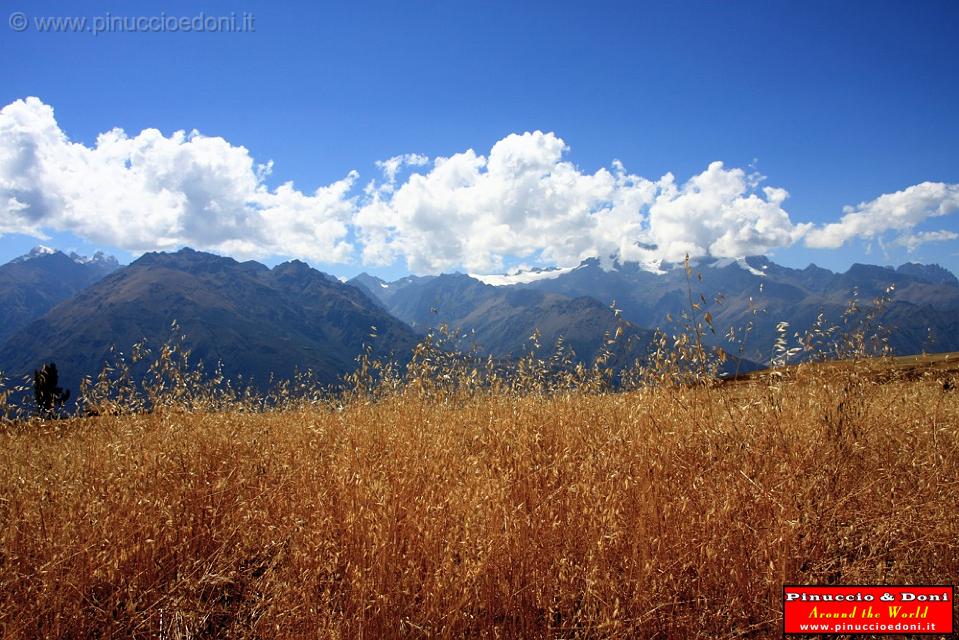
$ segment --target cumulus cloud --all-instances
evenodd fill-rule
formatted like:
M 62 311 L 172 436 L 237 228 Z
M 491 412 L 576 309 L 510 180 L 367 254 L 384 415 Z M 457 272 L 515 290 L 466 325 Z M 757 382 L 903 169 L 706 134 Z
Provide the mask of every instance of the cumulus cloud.
M 118 128 L 99 135 L 93 147 L 70 141 L 55 120 L 53 109 L 36 98 L 16 101 L 0 110 L 0 233 L 22 233 L 43 237 L 45 230 L 69 231 L 93 241 L 137 252 L 188 245 L 245 257 L 284 254 L 327 262 L 346 261 L 355 250 L 346 239 L 354 204 L 349 193 L 358 174 L 351 172 L 341 180 L 305 194 L 288 182 L 273 190 L 263 183 L 272 165 L 256 166 L 248 151 L 221 138 L 179 131 L 167 136 L 152 128 L 131 137 Z
M 913 251 L 923 243 L 958 239 L 952 231 L 912 233 L 926 219 L 959 211 L 959 185 L 927 182 L 845 209 L 840 221 L 820 227 L 808 222 L 794 222 L 784 207 L 789 192 L 776 186 L 762 186 L 764 177 L 714 161 L 703 172 L 680 184 L 671 173 L 654 181 L 628 172 L 620 161 L 593 173 L 584 172 L 564 158 L 569 147 L 556 134 L 539 132 L 512 134 L 496 143 L 486 157 L 471 150 L 435 159 L 427 171 L 413 174 L 399 186 L 394 185 L 395 171 L 386 172 L 389 189 L 371 190 L 354 219 L 365 262 L 385 265 L 402 256 L 412 272 L 434 272 L 461 267 L 480 274 L 501 270 L 507 257 L 566 267 L 593 256 L 639 262 L 680 261 L 686 256 L 725 258 L 762 254 L 803 241 L 811 248 L 837 248 L 853 238 L 882 241 L 887 231 L 899 234 L 894 243 Z
M 771 249 L 791 245 L 805 234 L 810 225 L 793 223 L 782 205 L 789 193 L 782 188 L 767 187 L 758 193 L 753 190 L 757 180 L 740 169 L 726 169 L 722 162 L 712 162 L 705 171 L 678 188 L 671 174 L 660 181 L 660 191 L 650 208 L 648 236 L 657 249 L 648 253 L 673 261 L 681 260 L 687 253 L 691 256 L 734 257 L 766 253 Z
M 358 211 L 355 221 L 364 249 L 364 261 L 386 264 L 403 255 L 411 271 L 432 272 L 462 266 L 475 273 L 502 268 L 504 256 L 526 257 L 538 253 L 543 260 L 560 264 L 587 257 L 592 250 L 593 214 L 602 203 L 609 203 L 616 189 L 618 178 L 605 169 L 586 175 L 561 158 L 566 146 L 557 136 L 538 132 L 507 136 L 494 145 L 488 158 L 470 150 L 447 157 L 436 158 L 427 173 L 415 173 L 386 197 L 378 193 Z
M 857 207 L 846 206 L 841 220 L 809 232 L 806 238 L 806 245 L 816 248 L 838 248 L 853 238 L 874 239 L 891 230 L 907 231 L 929 218 L 947 215 L 959 209 L 959 184 L 925 182 L 894 193 L 882 195 L 872 201 L 861 203 Z
M 754 180 L 740 169 L 726 169 L 721 162 L 712 163 L 705 172 L 680 185 L 670 173 L 655 182 L 627 172 L 621 163 L 615 161 L 611 168 L 586 174 L 563 157 L 569 147 L 558 136 L 537 131 L 520 135 L 512 134 L 496 143 L 487 157 L 470 150 L 445 158 L 437 158 L 428 172 L 412 174 L 407 181 L 385 195 L 376 191 L 354 218 L 364 247 L 364 261 L 386 264 L 402 255 L 413 272 L 433 272 L 461 266 L 477 273 L 500 269 L 506 257 L 531 258 L 563 267 L 573 265 L 587 257 L 616 255 L 622 260 L 681 260 L 687 253 L 691 256 L 735 257 L 760 253 L 795 242 L 810 226 L 793 224 L 781 205 L 788 192 L 772 187 L 756 193 Z
M 508 135 L 483 154 L 470 149 L 441 158 L 407 153 L 375 163 L 382 176 L 357 189 L 358 173 L 350 170 L 341 180 L 306 193 L 288 182 L 268 188 L 273 163 L 256 164 L 248 150 L 220 138 L 180 131 L 167 136 L 152 128 L 131 136 L 118 128 L 101 134 L 92 147 L 69 140 L 56 121 L 52 108 L 34 97 L 16 101 L 0 110 L 0 233 L 24 233 L 43 238 L 47 231 L 68 231 L 94 242 L 138 252 L 188 245 L 241 257 L 290 256 L 327 264 L 358 259 L 367 264 L 382 265 L 403 259 L 411 271 L 425 274 L 460 268 L 475 273 L 501 272 L 508 261 L 570 267 L 589 257 L 643 262 L 680 261 L 684 256 L 730 258 L 763 253 L 803 241 L 810 247 L 836 248 L 853 238 L 882 241 L 889 232 L 897 235 L 893 242 L 911 251 L 923 243 L 958 239 L 953 231 L 914 232 L 920 222 L 959 210 L 959 185 L 926 182 L 846 209 L 838 222 L 821 226 L 793 221 L 784 206 L 789 194 L 784 188 L 763 185 L 764 177 L 713 161 L 704 171 L 681 183 L 671 173 L 654 180 L 631 174 L 619 161 L 589 173 L 568 160 L 569 147 L 558 135 L 538 131 Z

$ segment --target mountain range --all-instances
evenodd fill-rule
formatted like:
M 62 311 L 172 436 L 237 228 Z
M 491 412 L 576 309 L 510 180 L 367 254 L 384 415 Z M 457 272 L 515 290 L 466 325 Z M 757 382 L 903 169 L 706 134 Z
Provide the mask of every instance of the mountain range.
M 426 331 L 446 324 L 458 340 L 458 347 L 509 360 L 530 351 L 535 332 L 542 356 L 550 353 L 560 336 L 581 361 L 590 362 L 617 332 L 617 364 L 626 364 L 646 353 L 655 327 L 669 328 L 694 306 L 700 317 L 708 311 L 716 331 L 706 339 L 737 354 L 723 336 L 727 327 L 737 327 L 745 367 L 770 360 L 779 322 L 789 322 L 789 332 L 807 330 L 821 313 L 827 322 L 840 323 L 852 299 L 867 306 L 874 297 L 891 296 L 875 321 L 891 329 L 890 342 L 897 353 L 959 350 L 959 282 L 952 273 L 935 265 L 906 264 L 896 268 L 857 264 L 840 274 L 812 265 L 800 270 L 781 266 L 764 257 L 701 261 L 687 268 L 680 264 L 642 265 L 590 259 L 573 268 L 532 270 L 495 276 L 456 274 L 410 276 L 389 282 L 364 273 L 345 283 L 295 260 L 272 267 L 185 249 L 175 253 L 148 253 L 124 267 L 102 253 L 88 259 L 40 247 L 0 268 L 0 371 L 20 376 L 48 361 L 57 362 L 64 386 L 75 388 L 82 375 L 96 375 L 114 345 L 122 351 L 146 337 L 153 346 L 167 338 L 171 322 L 176 319 L 194 357 L 210 369 L 221 361 L 226 375 L 265 383 L 271 376 L 288 377 L 297 369 L 312 369 L 322 381 L 331 382 L 351 370 L 364 345 L 371 344 L 375 354 L 404 360 Z
M 373 355 L 405 357 L 419 339 L 413 330 L 378 307 L 363 293 L 296 260 L 270 268 L 255 262 L 238 262 L 232 259 L 185 249 L 175 253 L 148 253 L 86 288 L 13 334 L 0 348 L 0 369 L 14 375 L 25 373 L 47 361 L 56 361 L 63 385 L 74 389 L 83 375 L 96 375 L 114 345 L 123 352 L 145 337 L 154 347 L 169 337 L 171 323 L 176 320 L 195 361 L 202 362 L 209 372 L 221 361 L 225 375 L 235 380 L 240 376 L 264 387 L 271 375 L 289 379 L 296 369 L 311 369 L 321 381 L 329 383 L 353 367 L 355 358 L 369 342 L 377 348 Z M 378 339 L 370 338 L 374 326 Z
M 605 267 L 597 260 L 587 260 L 577 267 L 528 282 L 519 282 L 511 287 L 576 296 L 588 294 L 604 304 L 616 303 L 624 318 L 642 327 L 666 327 L 694 304 L 711 313 L 718 341 L 731 326 L 742 336 L 747 325 L 751 327 L 741 356 L 759 362 L 769 361 L 780 321 L 789 323 L 789 333 L 804 332 L 813 326 L 821 312 L 826 323 L 842 325 L 844 313 L 852 302 L 868 308 L 877 297 L 889 296 L 873 323 L 888 328 L 891 348 L 900 354 L 959 350 L 959 282 L 953 274 L 937 265 L 906 264 L 896 268 L 857 264 L 840 274 L 812 265 L 800 270 L 781 266 L 761 255 L 733 260 L 702 261 L 692 265 L 688 275 L 684 265 L 661 264 L 651 267 L 613 262 Z
M 684 264 L 645 265 L 588 259 L 575 268 L 531 270 L 492 276 L 445 275 L 434 277 L 408 277 L 389 283 L 364 273 L 349 281 L 379 300 L 384 309 L 414 326 L 445 322 L 476 331 L 486 345 L 503 354 L 513 353 L 518 337 L 531 326 L 550 327 L 548 338 L 577 336 L 580 347 L 605 326 L 583 324 L 581 333 L 564 321 L 553 328 L 538 305 L 589 299 L 594 310 L 616 307 L 631 328 L 684 329 L 681 317 L 695 310 L 701 318 L 708 310 L 716 333 L 707 332 L 705 340 L 743 358 L 747 369 L 770 360 L 781 322 L 788 322 L 788 334 L 807 332 L 822 314 L 822 322 L 853 331 L 877 298 L 888 297 L 872 324 L 888 329 L 890 345 L 897 354 L 959 350 L 959 279 L 941 266 L 908 263 L 896 268 L 857 264 L 840 274 L 812 265 L 800 270 L 781 266 L 761 255 L 733 260 L 706 260 L 691 264 L 688 274 Z M 843 315 L 854 302 L 864 311 L 852 316 L 852 324 L 844 325 Z M 519 329 L 516 310 L 526 311 L 529 324 Z M 737 342 L 731 345 L 725 336 L 732 326 Z
M 119 265 L 114 257 L 98 253 L 90 259 L 73 253 L 67 254 L 40 245 L 27 254 L 0 266 L 0 344 L 4 343 L 13 334 L 63 301 L 117 269 Z
M 480 353 L 508 359 L 520 357 L 531 350 L 548 357 L 561 337 L 578 361 L 591 362 L 606 343 L 604 336 L 613 336 L 621 328 L 618 355 L 624 363 L 643 354 L 651 339 L 651 332 L 617 317 L 608 306 L 587 295 L 572 296 L 536 290 L 491 286 L 465 274 L 445 274 L 434 277 L 407 277 L 390 284 L 367 274 L 361 274 L 348 282 L 362 289 L 392 314 L 417 329 L 434 329 L 444 324 L 461 336 L 460 347 L 466 351 L 475 345 Z M 538 331 L 539 348 L 533 347 L 531 338 Z

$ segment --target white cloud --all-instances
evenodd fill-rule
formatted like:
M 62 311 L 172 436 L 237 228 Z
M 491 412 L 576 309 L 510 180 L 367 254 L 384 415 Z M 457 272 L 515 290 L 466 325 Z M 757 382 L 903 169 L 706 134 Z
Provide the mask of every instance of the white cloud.
M 658 260 L 679 261 L 685 256 L 731 258 L 768 252 L 804 240 L 809 247 L 838 247 L 855 236 L 882 244 L 886 233 L 896 232 L 895 243 L 912 250 L 926 242 L 956 240 L 952 231 L 914 233 L 914 227 L 929 218 L 959 210 L 959 185 L 926 182 L 846 209 L 840 221 L 820 227 L 792 221 L 784 206 L 789 194 L 785 189 L 762 185 L 763 176 L 714 161 L 703 172 L 680 184 L 672 174 L 653 180 L 629 173 L 620 161 L 590 173 L 567 161 L 568 146 L 558 135 L 538 131 L 507 135 L 483 155 L 471 149 L 432 159 L 416 154 L 399 155 L 376 163 L 383 177 L 355 190 L 360 175 L 352 170 L 338 181 L 307 193 L 287 182 L 272 190 L 266 184 L 273 163 L 256 164 L 248 150 L 220 138 L 180 131 L 167 136 L 152 128 L 131 137 L 118 128 L 101 134 L 92 147 L 70 141 L 55 120 L 52 108 L 35 98 L 16 101 L 0 110 L 0 233 L 27 233 L 43 239 L 48 231 L 68 231 L 94 242 L 138 252 L 188 245 L 241 257 L 290 256 L 321 263 L 348 262 L 358 257 L 366 264 L 389 264 L 403 258 L 411 271 L 422 273 L 458 269 L 476 273 L 501 272 L 508 261 L 571 267 L 592 256 L 640 262 L 654 269 Z
M 293 255 L 324 262 L 347 261 L 355 249 L 345 240 L 354 205 L 349 193 L 357 175 L 353 172 L 337 182 L 307 194 L 286 183 L 272 191 L 263 182 L 273 166 L 255 165 L 248 151 L 221 138 L 177 131 L 168 137 L 152 128 L 131 137 L 118 128 L 99 135 L 93 147 L 71 142 L 57 124 L 52 108 L 35 98 L 16 101 L 0 110 L 0 233 L 23 233 L 44 237 L 44 230 L 70 231 L 89 240 L 137 252 L 188 245 L 244 257 L 260 257 L 272 254 Z
M 939 231 L 927 231 L 914 234 L 904 234 L 898 237 L 893 243 L 905 247 L 911 254 L 922 245 L 931 242 L 938 242 L 949 241 L 959 239 L 959 234 L 944 229 Z
M 495 144 L 487 158 L 470 149 L 447 158 L 436 158 L 427 174 L 414 173 L 388 197 L 377 194 L 358 213 L 355 220 L 364 248 L 364 261 L 390 262 L 397 256 L 404 256 L 411 271 L 432 272 L 463 266 L 470 271 L 482 272 L 502 268 L 504 256 L 526 257 L 539 252 L 544 260 L 564 264 L 588 256 L 591 251 L 592 212 L 614 194 L 617 179 L 604 168 L 593 174 L 582 174 L 572 164 L 560 160 L 566 145 L 554 135 L 537 132 L 508 136 Z
M 375 193 L 354 219 L 364 246 L 364 261 L 386 263 L 403 255 L 411 271 L 432 272 L 463 266 L 475 273 L 501 269 L 506 257 L 534 258 L 563 267 L 574 265 L 585 257 L 617 255 L 624 260 L 680 260 L 688 253 L 692 256 L 739 257 L 794 243 L 809 225 L 794 225 L 780 205 L 787 195 L 784 189 L 768 188 L 757 194 L 752 179 L 739 169 L 725 169 L 722 163 L 712 163 L 706 171 L 680 186 L 670 173 L 655 182 L 626 172 L 621 163 L 587 174 L 562 158 L 568 147 L 555 134 L 538 132 L 510 135 L 495 144 L 486 158 L 470 150 L 437 160 L 426 174 L 412 174 L 407 181 L 388 193 Z
M 397 174 L 403 166 L 423 166 L 429 164 L 429 157 L 419 154 L 404 154 L 402 155 L 394 156 L 386 160 L 380 161 L 376 161 L 375 164 L 383 173 L 388 185 L 395 184 Z
M 846 206 L 841 220 L 811 231 L 806 235 L 806 246 L 817 248 L 838 248 L 852 238 L 876 238 L 888 231 L 907 231 L 929 218 L 947 215 L 959 209 L 959 184 L 925 182 L 894 193 L 882 195 L 872 201 L 861 203 L 857 207 Z
M 712 162 L 704 172 L 692 178 L 680 188 L 676 186 L 671 174 L 660 181 L 660 192 L 650 209 L 648 239 L 658 247 L 652 254 L 670 261 L 679 261 L 688 253 L 691 257 L 710 256 L 720 258 L 731 258 L 765 253 L 773 248 L 791 245 L 807 231 L 809 224 L 794 225 L 781 205 L 789 195 L 784 189 L 768 187 L 762 190 L 762 195 L 753 191 L 757 183 L 741 169 L 726 169 L 722 162 Z

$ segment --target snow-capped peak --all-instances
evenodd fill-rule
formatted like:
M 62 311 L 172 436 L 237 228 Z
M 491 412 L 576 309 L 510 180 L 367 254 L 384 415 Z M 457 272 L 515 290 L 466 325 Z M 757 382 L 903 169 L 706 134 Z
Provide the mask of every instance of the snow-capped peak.
M 741 257 L 736 259 L 736 264 L 753 275 L 764 277 L 767 276 L 765 272 L 750 265 L 747 261 L 745 257 Z M 765 268 L 765 265 L 762 267 Z
M 15 263 L 20 263 L 24 262 L 48 255 L 52 255 L 58 253 L 57 250 L 43 245 L 39 245 L 31 249 L 28 253 L 11 260 Z
M 641 269 L 655 275 L 663 275 L 667 273 L 667 271 L 663 269 L 663 261 L 660 259 L 651 259 L 639 263 Z
M 745 257 L 738 257 L 736 258 L 720 258 L 711 263 L 712 268 L 724 268 L 735 264 L 737 266 L 753 275 L 763 277 L 767 276 L 765 272 L 750 265 Z
M 15 263 L 23 263 L 38 258 L 59 254 L 64 255 L 75 263 L 83 265 L 109 265 L 118 266 L 118 262 L 116 258 L 101 251 L 97 251 L 92 257 L 82 256 L 72 251 L 66 254 L 56 249 L 42 245 L 38 245 L 25 254 L 11 261 Z
M 116 259 L 112 256 L 109 256 L 101 251 L 98 251 L 91 256 L 82 256 L 75 251 L 72 251 L 66 256 L 78 264 L 94 264 L 102 262 L 109 262 Z
M 76 263 L 81 264 L 98 264 L 115 263 L 117 262 L 115 257 L 108 255 L 101 251 L 96 251 L 92 257 L 84 256 L 80 255 L 75 252 L 70 252 L 67 256 Z
M 486 284 L 496 286 L 506 286 L 520 284 L 525 284 L 541 280 L 553 279 L 573 270 L 575 267 L 567 267 L 563 268 L 555 267 L 551 267 L 543 268 L 535 267 L 533 268 L 519 268 L 511 270 L 505 274 L 476 274 L 470 273 L 469 276 Z

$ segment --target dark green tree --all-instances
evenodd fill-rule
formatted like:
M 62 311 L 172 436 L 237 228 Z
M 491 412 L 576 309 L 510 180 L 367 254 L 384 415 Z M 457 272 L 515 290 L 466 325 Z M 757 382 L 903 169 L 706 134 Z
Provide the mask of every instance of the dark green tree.
M 55 362 L 45 363 L 39 370 L 34 370 L 34 391 L 38 414 L 45 418 L 51 417 L 57 413 L 62 405 L 68 400 L 71 392 L 58 386 L 59 376 Z

